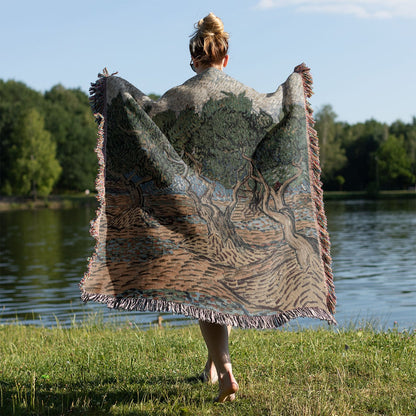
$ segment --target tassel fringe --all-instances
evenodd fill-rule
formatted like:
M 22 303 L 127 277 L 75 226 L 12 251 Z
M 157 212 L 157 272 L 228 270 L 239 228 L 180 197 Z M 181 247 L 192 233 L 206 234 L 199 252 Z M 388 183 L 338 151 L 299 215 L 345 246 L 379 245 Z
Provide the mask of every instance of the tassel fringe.
M 303 63 L 294 68 L 294 72 L 299 73 L 302 77 L 304 89 L 305 102 L 305 106 L 307 117 L 307 133 L 309 137 L 309 144 L 310 164 L 309 169 L 312 182 L 312 198 L 315 204 L 316 220 L 319 225 L 320 235 L 320 249 L 326 277 L 326 283 L 328 292 L 327 299 L 327 307 L 331 313 L 335 313 L 336 300 L 334 282 L 333 283 L 332 261 L 330 253 L 330 241 L 327 229 L 327 221 L 324 209 L 322 183 L 320 179 L 321 173 L 319 158 L 319 142 L 317 132 L 314 128 L 315 122 L 313 116 L 313 111 L 308 100 L 313 94 L 312 88 L 313 82 L 310 69 Z
M 196 319 L 218 324 L 235 326 L 246 329 L 250 328 L 257 329 L 271 329 L 279 327 L 287 323 L 289 320 L 302 317 L 305 318 L 315 318 L 327 321 L 332 324 L 337 324 L 333 316 L 320 308 L 299 308 L 289 311 L 283 312 L 273 315 L 262 316 L 234 315 L 221 313 L 216 311 L 197 307 L 193 305 L 173 302 L 160 299 L 138 298 L 117 298 L 109 295 L 95 294 L 90 294 L 83 292 L 81 297 L 84 302 L 93 301 L 106 304 L 110 309 L 122 309 L 132 311 L 157 312 L 167 312 L 187 316 Z
M 95 185 L 97 192 L 98 207 L 96 211 L 95 219 L 90 222 L 90 234 L 95 240 L 95 247 L 93 256 L 89 258 L 87 271 L 84 276 L 79 285 L 82 291 L 83 283 L 88 279 L 92 265 L 96 260 L 98 248 L 100 220 L 105 216 L 106 203 L 105 198 L 105 166 L 106 162 L 105 157 L 105 141 L 106 133 L 105 129 L 106 107 L 106 81 L 108 77 L 117 73 L 110 75 L 105 67 L 102 73 L 98 74 L 98 78 L 96 82 L 91 84 L 89 91 L 90 95 L 89 102 L 97 124 L 98 124 L 97 143 L 95 150 L 98 160 L 98 173 L 95 181 Z

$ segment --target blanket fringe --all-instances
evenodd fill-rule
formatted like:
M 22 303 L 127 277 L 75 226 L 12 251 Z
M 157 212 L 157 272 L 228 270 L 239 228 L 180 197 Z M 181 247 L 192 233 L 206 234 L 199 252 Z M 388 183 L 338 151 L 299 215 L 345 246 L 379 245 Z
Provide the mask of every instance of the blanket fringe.
M 327 321 L 331 324 L 337 324 L 333 316 L 321 308 L 306 307 L 278 313 L 274 315 L 260 316 L 237 315 L 227 314 L 208 309 L 198 308 L 193 305 L 173 302 L 162 299 L 140 298 L 118 298 L 108 295 L 87 293 L 83 291 L 81 297 L 84 302 L 93 301 L 106 304 L 109 309 L 120 309 L 132 311 L 155 312 L 165 312 L 184 315 L 196 319 L 218 324 L 236 326 L 246 329 L 271 329 L 279 327 L 287 323 L 289 320 L 301 317 L 306 318 L 315 318 Z
M 335 313 L 336 300 L 332 269 L 331 265 L 332 261 L 330 253 L 330 244 L 329 235 L 327 229 L 327 221 L 324 209 L 322 183 L 320 179 L 321 173 L 319 158 L 319 142 L 317 132 L 314 128 L 315 122 L 313 116 L 313 110 L 308 100 L 313 94 L 312 88 L 313 82 L 310 69 L 303 63 L 295 67 L 294 72 L 299 73 L 302 77 L 304 89 L 305 105 L 307 116 L 307 132 L 309 137 L 310 171 L 312 186 L 312 198 L 315 204 L 316 219 L 320 230 L 320 241 L 321 255 L 324 267 L 326 278 L 326 283 L 328 292 L 327 297 L 327 307 L 331 313 Z
M 88 266 L 87 271 L 84 276 L 79 285 L 81 289 L 84 283 L 90 275 L 90 271 L 93 263 L 95 262 L 98 250 L 98 237 L 99 233 L 100 219 L 104 217 L 105 211 L 105 138 L 106 134 L 105 127 L 105 119 L 106 115 L 105 111 L 106 103 L 106 79 L 110 76 L 117 74 L 117 72 L 110 75 L 107 68 L 103 68 L 103 73 L 98 74 L 98 78 L 96 82 L 91 84 L 89 102 L 97 124 L 98 124 L 97 141 L 95 150 L 98 160 L 98 172 L 95 182 L 95 186 L 97 193 L 98 207 L 96 211 L 95 219 L 90 222 L 90 234 L 95 240 L 95 247 L 93 256 L 88 259 Z

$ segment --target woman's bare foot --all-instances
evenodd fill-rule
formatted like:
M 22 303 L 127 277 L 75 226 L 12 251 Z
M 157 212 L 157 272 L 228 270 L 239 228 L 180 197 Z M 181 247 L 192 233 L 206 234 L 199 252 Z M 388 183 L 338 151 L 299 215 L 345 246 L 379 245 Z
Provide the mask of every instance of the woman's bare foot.
M 234 377 L 231 372 L 229 372 L 219 377 L 219 394 L 215 401 L 221 403 L 229 401 L 233 401 L 235 398 L 235 393 L 238 391 L 239 387 Z
M 205 367 L 200 377 L 203 382 L 208 382 L 206 383 L 214 384 L 218 382 L 218 376 L 216 368 L 211 358 L 209 356 L 205 366 Z

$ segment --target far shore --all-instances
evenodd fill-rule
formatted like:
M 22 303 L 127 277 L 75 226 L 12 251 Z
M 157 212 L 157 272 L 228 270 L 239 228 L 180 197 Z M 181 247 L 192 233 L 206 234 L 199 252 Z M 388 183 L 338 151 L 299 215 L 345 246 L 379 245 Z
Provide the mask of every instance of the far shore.
M 377 193 L 370 193 L 366 191 L 328 191 L 324 192 L 324 200 L 330 201 L 331 200 L 357 200 L 361 199 L 372 200 L 397 199 L 416 199 L 416 190 L 391 190 L 389 191 L 380 191 Z
M 91 193 L 89 194 L 69 194 L 51 195 L 47 197 L 40 197 L 35 200 L 32 198 L 20 196 L 0 196 L 0 212 L 9 211 L 20 210 L 43 209 L 47 208 L 52 209 L 65 209 L 83 206 L 98 206 L 96 194 Z M 416 199 L 416 191 L 412 190 L 395 190 L 393 191 L 381 191 L 375 194 L 371 194 L 365 191 L 330 191 L 324 192 L 324 201 L 343 200 L 357 200 L 361 199 L 371 200 L 394 199 Z
M 9 211 L 20 210 L 43 209 L 47 208 L 52 209 L 65 209 L 89 205 L 94 206 L 98 205 L 96 197 L 96 194 L 89 193 L 91 194 L 72 194 L 50 195 L 47 197 L 39 197 L 35 199 L 29 197 L 17 196 L 0 196 L 0 212 Z

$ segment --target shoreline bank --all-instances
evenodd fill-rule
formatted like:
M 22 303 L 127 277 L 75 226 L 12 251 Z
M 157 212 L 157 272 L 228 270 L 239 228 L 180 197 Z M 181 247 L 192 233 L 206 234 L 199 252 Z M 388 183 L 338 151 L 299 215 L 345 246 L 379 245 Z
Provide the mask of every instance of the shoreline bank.
M 31 198 L 16 196 L 0 196 L 0 212 L 20 210 L 45 209 L 64 209 L 73 208 L 81 206 L 99 206 L 95 194 L 86 195 L 82 194 L 67 195 L 51 195 L 45 198 L 38 198 L 36 201 Z M 324 193 L 324 201 L 349 200 L 374 200 L 397 199 L 416 199 L 416 191 L 381 191 L 376 194 L 370 194 L 365 191 L 328 191 Z
M 81 206 L 98 206 L 95 193 L 87 195 L 83 194 L 75 194 L 73 195 L 51 195 L 45 198 L 39 198 L 35 200 L 31 198 L 16 196 L 0 196 L 0 212 L 22 210 L 45 209 L 64 209 L 73 208 Z
M 337 200 L 375 200 L 398 199 L 416 199 L 416 191 L 398 190 L 393 190 L 391 191 L 381 191 L 375 194 L 369 193 L 365 191 L 330 191 L 324 192 L 324 200 L 328 201 Z

